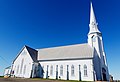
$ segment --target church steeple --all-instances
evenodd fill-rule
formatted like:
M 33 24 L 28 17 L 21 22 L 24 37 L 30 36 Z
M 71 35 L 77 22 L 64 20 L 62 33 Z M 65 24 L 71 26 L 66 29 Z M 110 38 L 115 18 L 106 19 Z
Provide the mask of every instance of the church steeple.
M 102 38 L 102 34 L 101 33 L 98 29 L 98 25 L 97 27 L 98 24 L 97 24 L 94 12 L 92 2 L 91 2 L 90 6 L 91 4 L 90 8 L 91 6 L 90 13 L 90 22 L 89 27 L 90 29 L 88 35 L 88 44 L 92 47 L 94 48 L 94 52 L 95 52 L 97 58 L 98 56 L 101 67 L 100 65 L 99 69 L 101 70 L 101 77 L 103 77 L 102 80 L 106 80 L 104 78 L 103 72 L 104 68 L 106 71 L 106 75 L 107 79 L 109 79 L 109 75 L 107 66 L 106 57 L 104 50 L 103 42 Z M 100 74 L 100 72 L 97 72 L 96 70 L 96 74 Z M 97 61 L 97 63 L 96 66 L 98 63 Z
M 92 3 L 91 1 L 90 6 L 90 22 L 89 27 L 90 29 L 88 35 L 88 44 L 96 49 L 100 56 L 100 52 L 104 50 L 102 44 L 103 46 L 102 41 L 102 37 L 101 33 L 98 29 L 98 28 L 95 16 Z
M 95 49 L 98 55 L 101 60 L 102 64 L 108 65 L 106 63 L 106 61 L 105 54 L 103 45 L 102 36 L 101 32 L 98 30 L 98 28 L 95 16 L 92 3 L 91 1 L 91 7 L 90 11 L 91 9 L 90 14 L 90 25 L 89 23 L 90 30 L 88 34 L 88 44 Z
M 91 5 L 90 18 L 90 25 L 89 23 L 90 30 L 88 34 L 97 33 L 101 33 L 98 29 L 98 25 L 97 27 L 98 23 L 97 24 L 96 20 L 93 8 L 92 2 L 91 1 Z

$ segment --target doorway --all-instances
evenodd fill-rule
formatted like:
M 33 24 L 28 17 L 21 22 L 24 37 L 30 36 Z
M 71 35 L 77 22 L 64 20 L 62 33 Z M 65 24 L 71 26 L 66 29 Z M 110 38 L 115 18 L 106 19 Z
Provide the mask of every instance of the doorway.
M 107 81 L 106 75 L 106 71 L 105 68 L 102 68 L 102 75 L 103 81 Z

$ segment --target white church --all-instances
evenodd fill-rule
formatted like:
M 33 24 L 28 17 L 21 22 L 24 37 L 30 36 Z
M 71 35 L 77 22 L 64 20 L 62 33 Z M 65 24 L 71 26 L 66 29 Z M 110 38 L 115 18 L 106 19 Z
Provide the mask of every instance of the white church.
M 13 75 L 14 77 L 31 78 L 36 78 L 34 77 L 41 78 L 54 79 L 69 80 L 88 81 L 109 81 L 109 73 L 105 54 L 104 49 L 102 38 L 102 34 L 98 29 L 98 24 L 97 24 L 93 8 L 92 4 L 91 2 L 90 21 L 89 27 L 90 29 L 88 35 L 88 41 L 87 43 L 79 44 L 64 46 L 48 48 L 38 49 L 34 49 L 27 46 L 24 46 L 20 51 L 17 56 L 13 61 L 11 67 L 5 69 L 4 75 L 10 73 L 12 77 Z

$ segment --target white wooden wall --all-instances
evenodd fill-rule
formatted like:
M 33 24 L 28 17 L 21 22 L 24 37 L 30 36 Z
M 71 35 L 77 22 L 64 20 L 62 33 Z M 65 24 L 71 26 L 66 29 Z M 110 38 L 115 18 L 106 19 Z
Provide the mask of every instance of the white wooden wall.
M 18 77 L 30 78 L 31 74 L 32 66 L 33 62 L 32 64 L 33 61 L 30 56 L 27 50 L 26 49 L 25 47 L 24 49 L 17 58 L 14 62 L 12 70 L 14 70 L 14 74 L 17 78 Z M 22 59 L 24 59 L 23 64 L 23 65 L 20 64 L 22 63 Z M 21 71 L 20 73 L 21 67 L 22 65 L 22 74 Z M 19 69 L 18 67 L 19 65 Z
M 79 74 L 79 66 L 80 64 L 81 79 L 83 81 L 93 81 L 94 80 L 93 73 L 93 63 L 92 59 L 87 59 L 85 60 L 71 60 L 57 61 L 49 61 L 39 62 L 43 68 L 44 72 L 44 73 L 43 77 L 46 78 L 47 72 L 47 65 L 48 67 L 48 75 L 50 79 L 56 79 L 56 70 L 57 72 L 56 66 L 58 65 L 58 79 L 60 79 L 61 78 L 62 79 L 67 80 L 67 66 L 68 64 L 68 68 L 69 76 L 68 74 L 69 80 L 79 80 L 80 79 Z M 84 76 L 84 65 L 88 66 L 87 67 L 87 76 Z M 71 67 L 73 64 L 74 68 L 75 75 L 71 75 Z M 60 66 L 63 65 L 63 76 L 61 76 L 60 75 Z M 50 67 L 53 66 L 53 75 L 50 74 Z M 61 77 L 59 78 L 59 75 Z

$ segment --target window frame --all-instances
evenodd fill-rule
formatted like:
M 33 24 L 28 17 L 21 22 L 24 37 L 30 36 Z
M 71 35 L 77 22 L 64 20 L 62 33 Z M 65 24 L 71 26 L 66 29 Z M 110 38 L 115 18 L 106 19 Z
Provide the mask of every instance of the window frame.
M 53 75 L 53 65 L 51 65 L 50 70 L 50 75 Z
M 87 65 L 85 63 L 84 68 L 84 75 L 85 77 L 88 76 L 88 71 L 87 73 L 88 69 L 87 71 Z
M 75 76 L 75 68 L 73 64 L 71 67 L 71 76 Z
M 26 73 L 26 65 L 24 65 L 23 75 L 24 74 Z
M 61 65 L 60 68 L 60 76 L 63 76 L 63 65 Z
M 19 72 L 19 66 L 18 64 L 16 73 L 18 74 Z
M 22 74 L 24 61 L 24 57 L 21 61 L 20 73 L 21 74 Z

